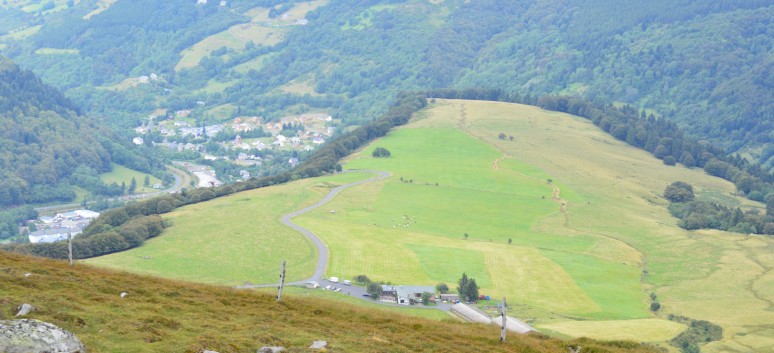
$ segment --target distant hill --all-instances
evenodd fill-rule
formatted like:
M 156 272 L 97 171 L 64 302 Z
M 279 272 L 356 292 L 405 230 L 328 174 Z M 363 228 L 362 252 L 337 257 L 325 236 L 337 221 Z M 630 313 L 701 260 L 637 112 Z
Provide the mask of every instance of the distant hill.
M 774 113 L 772 74 L 774 66 L 769 54 L 774 36 L 774 6 L 767 0 L 737 1 L 687 0 L 667 2 L 551 0 L 531 1 L 501 0 L 461 1 L 387 0 L 307 2 L 275 0 L 235 0 L 222 7 L 215 0 L 199 6 L 192 1 L 177 0 L 168 2 L 121 1 L 88 18 L 101 2 L 81 2 L 42 17 L 24 15 L 16 9 L 5 9 L 5 16 L 21 24 L 1 38 L 3 50 L 62 89 L 89 110 L 111 118 L 105 120 L 117 126 L 132 127 L 137 113 L 148 114 L 157 107 L 178 109 L 205 100 L 209 106 L 229 105 L 233 114 L 256 114 L 271 118 L 297 111 L 324 108 L 354 125 L 375 118 L 389 106 L 389 99 L 401 91 L 444 87 L 469 88 L 494 87 L 525 95 L 564 93 L 608 103 L 630 104 L 674 120 L 692 136 L 721 143 L 727 150 L 770 166 L 774 163 L 774 137 L 770 135 Z M 100 89 L 152 71 L 162 75 L 168 87 L 139 86 L 122 91 Z M 184 52 L 201 42 L 211 47 L 197 67 L 175 70 Z M 315 7 L 304 15 L 306 22 L 280 21 L 303 12 L 304 7 Z
M 124 192 L 118 185 L 105 185 L 97 175 L 111 170 L 113 162 L 149 172 L 161 166 L 148 156 L 143 156 L 120 143 L 113 133 L 103 127 L 94 126 L 94 122 L 87 117 L 79 114 L 77 106 L 56 89 L 45 84 L 30 71 L 21 69 L 11 60 L 0 57 L 0 123 L 4 127 L 0 133 L 0 210 L 30 204 L 39 204 L 55 202 L 71 202 L 76 198 L 75 185 L 95 195 L 114 196 Z M 14 220 L 8 219 L 4 213 L 0 211 L 0 240 L 17 234 Z
M 454 320 L 435 321 L 405 316 L 379 309 L 365 309 L 343 303 L 302 296 L 285 295 L 279 304 L 272 294 L 227 288 L 191 284 L 96 269 L 82 265 L 69 268 L 65 262 L 26 257 L 8 253 L 0 253 L 0 280 L 4 284 L 0 303 L 0 320 L 12 320 L 18 305 L 29 303 L 37 308 L 29 317 L 53 323 L 74 333 L 84 344 L 89 352 L 199 352 L 213 350 L 223 353 L 236 352 L 254 352 L 262 346 L 284 346 L 292 352 L 303 351 L 315 340 L 327 340 L 330 352 L 542 352 L 564 353 L 569 346 L 582 346 L 583 351 L 645 353 L 657 350 L 632 342 L 616 342 L 604 343 L 586 339 L 564 341 L 540 335 L 520 336 L 509 334 L 506 343 L 499 343 L 499 329 L 490 325 L 463 324 Z M 124 299 L 119 295 L 128 292 Z

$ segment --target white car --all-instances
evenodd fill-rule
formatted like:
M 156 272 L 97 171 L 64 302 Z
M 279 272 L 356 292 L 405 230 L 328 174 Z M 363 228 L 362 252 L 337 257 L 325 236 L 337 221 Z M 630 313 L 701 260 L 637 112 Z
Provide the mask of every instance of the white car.
M 329 280 L 331 282 L 337 283 L 339 282 L 339 278 L 337 277 L 330 277 Z

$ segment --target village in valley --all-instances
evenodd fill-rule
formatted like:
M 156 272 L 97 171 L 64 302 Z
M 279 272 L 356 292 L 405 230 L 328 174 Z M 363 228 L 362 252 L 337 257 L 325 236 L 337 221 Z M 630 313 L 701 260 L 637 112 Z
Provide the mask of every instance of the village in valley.
M 193 161 L 197 160 L 210 161 L 224 160 L 241 167 L 228 181 L 245 180 L 256 175 L 264 164 L 276 158 L 284 158 L 281 162 L 292 168 L 299 164 L 301 153 L 313 151 L 332 137 L 339 122 L 327 113 L 310 113 L 283 117 L 275 121 L 269 121 L 257 116 L 239 116 L 229 120 L 209 123 L 208 119 L 200 118 L 199 110 L 184 109 L 175 111 L 158 110 L 146 118 L 141 126 L 134 129 L 137 135 L 132 141 L 136 145 L 151 145 L 187 155 L 186 160 Z M 201 165 L 189 162 L 179 162 L 178 165 L 184 168 L 198 179 L 196 187 L 206 187 L 222 185 L 224 175 L 217 175 L 213 169 L 206 165 Z M 197 107 L 203 107 L 205 102 L 197 102 Z

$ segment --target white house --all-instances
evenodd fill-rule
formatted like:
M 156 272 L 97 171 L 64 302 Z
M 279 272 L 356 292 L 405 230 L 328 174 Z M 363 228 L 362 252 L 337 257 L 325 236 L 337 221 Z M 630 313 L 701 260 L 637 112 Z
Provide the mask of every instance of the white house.
M 88 210 L 81 209 L 79 210 L 74 211 L 77 215 L 85 219 L 94 219 L 98 217 L 99 217 L 100 213 Z
M 67 240 L 68 236 L 68 232 L 74 236 L 81 233 L 83 231 L 81 229 L 59 228 L 52 228 L 50 229 L 41 230 L 30 233 L 29 236 L 30 243 L 51 243 L 63 240 Z
M 435 288 L 431 286 L 396 286 L 395 288 L 397 300 L 398 304 L 406 305 L 410 305 L 417 302 L 420 302 L 422 294 L 426 292 L 434 295 L 435 291 Z

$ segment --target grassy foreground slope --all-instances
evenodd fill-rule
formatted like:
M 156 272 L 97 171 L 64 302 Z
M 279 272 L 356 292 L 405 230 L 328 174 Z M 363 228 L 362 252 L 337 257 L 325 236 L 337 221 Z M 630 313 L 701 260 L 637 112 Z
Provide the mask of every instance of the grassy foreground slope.
M 565 353 L 568 345 L 581 345 L 585 351 L 646 353 L 654 351 L 628 343 L 597 343 L 586 340 L 565 342 L 541 336 L 510 336 L 506 343 L 499 343 L 498 327 L 464 324 L 450 320 L 440 322 L 408 317 L 381 310 L 357 308 L 347 304 L 313 298 L 288 297 L 278 304 L 272 294 L 179 282 L 97 269 L 81 265 L 70 267 L 65 262 L 26 257 L 2 252 L 0 256 L 0 320 L 12 319 L 17 305 L 28 302 L 38 308 L 29 317 L 53 323 L 72 332 L 81 339 L 90 353 L 111 352 L 201 352 L 208 349 L 222 352 L 253 352 L 265 345 L 287 346 L 289 352 L 305 352 L 314 339 L 328 340 L 328 352 L 546 352 Z M 128 296 L 121 298 L 121 292 L 127 292 Z

